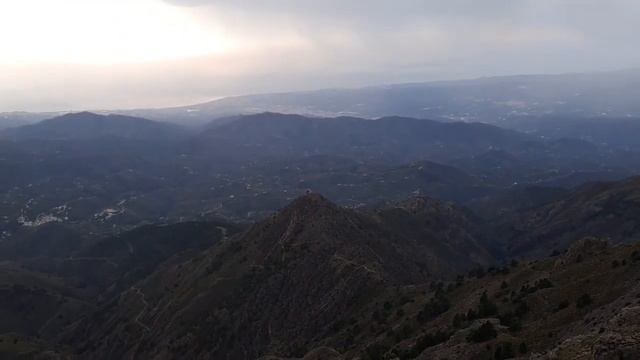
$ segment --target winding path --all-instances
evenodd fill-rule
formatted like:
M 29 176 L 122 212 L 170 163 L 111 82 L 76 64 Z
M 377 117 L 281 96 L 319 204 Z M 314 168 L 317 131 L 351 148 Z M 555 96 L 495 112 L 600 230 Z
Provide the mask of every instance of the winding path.
M 140 297 L 140 299 L 144 306 L 143 308 L 138 314 L 135 319 L 135 322 L 139 325 L 144 329 L 146 333 L 150 333 L 151 329 L 146 325 L 140 321 L 141 316 L 146 312 L 149 306 L 148 302 L 146 300 L 144 293 L 137 287 L 133 287 L 130 289 L 137 293 Z

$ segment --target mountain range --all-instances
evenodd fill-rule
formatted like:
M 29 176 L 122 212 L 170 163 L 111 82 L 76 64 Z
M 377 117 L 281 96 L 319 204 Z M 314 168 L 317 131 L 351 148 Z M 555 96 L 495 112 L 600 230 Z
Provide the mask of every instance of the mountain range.
M 348 116 L 368 118 L 378 118 L 388 116 L 423 118 L 445 121 L 477 121 L 520 129 L 520 122 L 526 122 L 530 128 L 533 119 L 553 117 L 567 119 L 608 118 L 640 118 L 640 109 L 634 99 L 640 88 L 640 69 L 629 69 L 617 71 L 544 75 L 515 75 L 462 80 L 425 82 L 342 89 L 328 89 L 285 93 L 261 94 L 227 97 L 204 103 L 172 108 L 109 111 L 113 113 L 181 124 L 204 125 L 215 119 L 267 112 L 285 113 L 319 117 L 333 117 Z M 52 112 L 38 114 L 22 112 L 0 113 L 0 126 L 13 126 L 46 119 L 63 114 Z
M 0 357 L 10 359 L 309 359 L 632 359 L 640 356 L 640 287 L 640 222 L 640 152 L 632 138 L 635 123 L 627 118 L 608 119 L 621 127 L 595 137 L 589 131 L 605 126 L 589 115 L 614 100 L 607 96 L 598 103 L 589 103 L 607 87 L 635 84 L 633 74 L 570 75 L 572 88 L 564 88 L 556 77 L 507 78 L 391 87 L 378 97 L 418 102 L 405 91 L 428 91 L 447 105 L 443 94 L 452 89 L 486 97 L 485 102 L 459 101 L 475 106 L 474 120 L 492 113 L 485 106 L 507 96 L 539 94 L 527 121 L 549 124 L 577 103 L 590 111 L 572 113 L 580 119 L 544 129 L 532 127 L 526 131 L 441 116 L 327 116 L 328 111 L 308 116 L 257 111 L 243 115 L 237 110 L 222 119 L 191 127 L 136 116 L 88 113 L 58 114 L 47 120 L 0 131 L 0 329 Z M 545 92 L 555 86 L 554 99 L 591 85 L 594 91 L 548 111 Z M 616 109 L 635 112 L 627 98 L 621 98 Z M 352 100 L 342 94 L 343 104 L 331 98 L 313 103 L 343 105 Z M 517 113 L 500 123 L 506 124 L 524 114 Z M 620 129 L 631 129 L 617 144 Z M 245 98 L 257 108 L 261 102 Z
M 32 124 L 8 129 L 2 132 L 3 137 L 13 140 L 31 140 L 35 139 L 58 140 L 87 140 L 108 137 L 115 137 L 128 139 L 147 140 L 153 139 L 160 140 L 167 140 L 186 135 L 186 131 L 179 126 L 138 118 L 134 118 L 121 115 L 102 115 L 86 112 L 67 114 Z
M 311 193 L 298 198 L 271 217 L 243 230 L 221 223 L 188 223 L 167 227 L 143 227 L 97 243 L 65 259 L 17 259 L 19 266 L 6 264 L 2 273 L 8 274 L 2 296 L 3 309 L 12 309 L 2 337 L 36 354 L 80 358 L 202 358 L 265 359 L 304 358 L 503 359 L 519 356 L 538 359 L 574 358 L 580 354 L 596 358 L 632 357 L 640 351 L 637 340 L 637 277 L 640 270 L 640 248 L 631 232 L 614 244 L 601 239 L 618 235 L 618 212 L 632 213 L 639 203 L 632 198 L 615 208 L 602 208 L 597 232 L 578 229 L 564 233 L 567 245 L 550 254 L 537 255 L 537 250 L 513 259 L 509 242 L 500 241 L 490 223 L 453 204 L 422 197 L 388 203 L 357 211 L 339 207 L 318 194 Z M 639 189 L 637 179 L 583 188 L 563 201 L 614 201 L 620 194 Z M 40 306 L 39 320 L 28 330 L 11 324 L 24 324 L 29 306 Z M 578 208 L 565 214 L 572 222 L 585 220 Z M 37 304 L 50 303 L 53 296 L 60 305 L 48 308 Z M 554 226 L 553 218 L 538 226 Z M 557 200 L 538 209 L 556 206 Z
M 372 120 L 353 118 L 316 118 L 269 113 L 237 117 L 224 124 L 213 123 L 199 132 L 144 119 L 81 113 L 62 116 L 37 124 L 0 132 L 0 187 L 3 191 L 0 203 L 4 216 L 0 221 L 0 231 L 6 245 L 37 235 L 39 226 L 59 227 L 81 232 L 84 237 L 95 237 L 150 223 L 205 219 L 211 217 L 248 221 L 259 220 L 309 190 L 320 192 L 342 205 L 361 207 L 389 200 L 401 200 L 416 195 L 431 196 L 469 206 L 501 196 L 515 186 L 532 186 L 570 189 L 593 180 L 618 180 L 635 174 L 640 166 L 639 153 L 577 139 L 550 140 L 489 125 L 472 123 L 451 123 L 395 117 Z

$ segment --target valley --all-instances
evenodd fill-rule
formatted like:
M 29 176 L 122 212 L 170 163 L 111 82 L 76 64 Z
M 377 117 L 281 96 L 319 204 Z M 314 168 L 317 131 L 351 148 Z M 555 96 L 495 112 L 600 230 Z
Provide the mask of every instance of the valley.
M 595 356 L 632 356 L 638 352 L 633 319 L 637 314 L 638 239 L 640 232 L 635 216 L 640 207 L 639 156 L 635 151 L 579 139 L 550 139 L 484 124 L 443 122 L 396 117 L 374 120 L 354 118 L 314 118 L 273 113 L 239 116 L 222 124 L 214 123 L 198 131 L 143 119 L 77 113 L 0 133 L 1 200 L 0 307 L 5 319 L 0 354 L 9 358 L 33 357 L 61 359 L 166 358 L 289 359 L 505 359 L 515 357 L 538 359 L 574 358 L 572 354 Z

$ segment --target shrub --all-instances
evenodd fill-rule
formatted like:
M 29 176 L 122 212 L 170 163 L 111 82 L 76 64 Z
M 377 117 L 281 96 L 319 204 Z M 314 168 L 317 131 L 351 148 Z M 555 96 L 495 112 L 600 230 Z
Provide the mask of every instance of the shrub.
M 516 355 L 513 349 L 513 345 L 509 342 L 505 342 L 496 347 L 496 349 L 494 355 L 494 359 L 498 360 L 502 360 L 514 358 Z
M 522 330 L 522 325 L 519 319 L 515 318 L 511 323 L 509 326 L 509 331 L 512 332 L 517 332 L 521 330 Z
M 522 342 L 519 346 L 519 350 L 520 354 L 526 354 L 528 352 L 528 348 L 525 342 Z
M 582 294 L 576 301 L 576 306 L 580 309 L 588 306 L 592 304 L 592 299 L 589 294 Z
M 467 311 L 466 318 L 468 321 L 471 321 L 478 318 L 478 317 L 477 313 L 472 309 L 470 309 Z
M 386 318 L 385 313 L 378 310 L 375 310 L 372 314 L 372 319 L 377 322 L 380 323 L 384 323 L 386 322 Z
M 384 354 L 388 351 L 388 347 L 384 345 L 379 343 L 375 343 L 367 347 L 365 351 L 368 359 L 371 360 L 381 360 L 384 358 Z
M 352 328 L 351 330 L 351 334 L 355 336 L 361 333 L 362 330 L 359 324 L 355 324 Z
M 425 305 L 422 311 L 418 314 L 418 321 L 422 323 L 426 322 L 431 320 L 437 316 L 449 310 L 450 306 L 450 302 L 444 295 L 441 291 L 437 291 L 433 298 L 428 301 Z
M 439 330 L 432 334 L 428 333 L 418 339 L 418 340 L 408 353 L 405 354 L 400 358 L 405 359 L 411 359 L 415 358 L 419 355 L 426 349 L 437 345 L 446 342 L 450 338 L 450 334 Z
M 486 274 L 486 272 L 484 268 L 480 266 L 478 266 L 478 267 L 469 271 L 469 277 L 475 277 L 479 279 L 484 277 Z
M 395 338 L 396 342 L 399 342 L 405 339 L 409 338 L 409 337 L 413 331 L 413 330 L 410 325 L 406 324 L 400 328 L 395 334 Z
M 478 343 L 487 341 L 493 339 L 497 337 L 497 332 L 495 328 L 491 322 L 486 322 L 471 333 L 468 338 L 469 341 L 477 342 Z
M 461 328 L 465 320 L 465 316 L 461 314 L 456 314 L 453 319 L 452 324 L 454 328 Z
M 390 302 L 386 301 L 383 305 L 384 310 L 387 311 L 391 310 L 392 306 Z
M 569 305 L 569 301 L 565 300 L 563 300 L 563 301 L 559 303 L 556 309 L 556 312 L 564 309 L 568 307 Z
M 537 290 L 539 290 L 553 287 L 553 285 L 549 279 L 547 278 L 543 278 L 536 281 L 536 282 L 535 286 Z
M 297 357 L 300 358 L 305 356 L 308 351 L 306 347 L 303 344 L 299 343 L 295 343 L 292 347 L 290 353 L 293 357 Z
M 500 320 L 502 325 L 508 326 L 510 331 L 515 332 L 521 330 L 521 323 L 519 318 L 515 316 L 516 315 L 512 312 L 506 312 L 508 313 L 501 314 L 499 317 Z
M 480 300 L 478 308 L 478 313 L 480 317 L 486 317 L 495 315 L 498 313 L 498 309 L 496 305 L 492 302 L 489 299 L 486 292 L 484 292 L 481 297 Z
M 514 312 L 514 314 L 518 317 L 522 317 L 529 312 L 529 308 L 527 304 L 523 301 L 519 301 Z

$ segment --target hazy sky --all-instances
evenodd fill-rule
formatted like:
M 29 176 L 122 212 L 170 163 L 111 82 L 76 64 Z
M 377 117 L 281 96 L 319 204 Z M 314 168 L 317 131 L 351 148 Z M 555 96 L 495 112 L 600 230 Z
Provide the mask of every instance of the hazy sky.
M 550 73 L 617 69 L 640 66 L 640 48 L 637 44 L 640 19 L 640 1 L 636 0 L 119 0 L 0 0 L 0 111 L 25 110 L 76 110 L 165 106 L 198 102 L 225 95 L 445 79 L 521 73 Z

